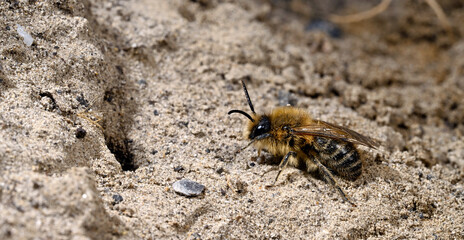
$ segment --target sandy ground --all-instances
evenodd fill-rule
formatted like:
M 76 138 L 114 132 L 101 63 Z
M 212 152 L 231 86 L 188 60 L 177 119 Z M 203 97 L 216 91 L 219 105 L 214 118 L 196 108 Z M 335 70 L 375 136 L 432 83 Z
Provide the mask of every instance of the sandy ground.
M 460 0 L 439 1 L 453 26 L 445 31 L 425 1 L 396 1 L 382 14 L 364 22 L 338 26 L 343 35 L 337 39 L 319 31 L 304 31 L 311 19 L 329 13 L 347 14 L 371 7 L 365 0 L 355 4 L 333 0 L 323 4 L 316 1 L 178 0 L 77 1 L 73 0 L 0 1 L 0 186 L 0 239 L 464 239 L 464 39 L 464 6 Z M 274 188 L 266 188 L 274 179 L 278 165 L 268 153 L 260 160 L 253 148 L 236 152 L 247 144 L 242 135 L 244 119 L 238 115 L 227 116 L 230 109 L 248 109 L 240 84 L 241 79 L 247 84 L 257 112 L 266 112 L 279 105 L 291 104 L 307 109 L 315 118 L 346 126 L 381 141 L 380 150 L 359 147 L 364 160 L 363 175 L 353 183 L 339 178 L 339 184 L 358 206 L 354 207 L 342 201 L 336 191 L 321 179 L 294 168 L 286 169 Z M 205 190 L 199 197 L 185 197 L 174 192 L 171 184 L 184 177 L 205 185 Z M 27 46 L 16 30 L 18 23 L 34 38 L 33 46 Z

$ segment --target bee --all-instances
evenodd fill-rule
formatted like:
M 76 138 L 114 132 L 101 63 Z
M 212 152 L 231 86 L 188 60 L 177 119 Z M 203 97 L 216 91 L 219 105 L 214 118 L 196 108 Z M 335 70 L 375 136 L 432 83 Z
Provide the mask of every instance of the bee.
M 267 114 L 257 114 L 254 109 L 244 82 L 242 81 L 243 90 L 252 114 L 251 115 L 241 110 L 231 110 L 227 114 L 238 113 L 244 115 L 249 121 L 244 130 L 244 137 L 251 142 L 245 148 L 251 145 L 258 149 L 258 156 L 263 149 L 277 157 L 282 157 L 276 177 L 272 185 L 275 185 L 280 175 L 287 165 L 303 169 L 309 172 L 318 172 L 321 177 L 336 189 L 344 200 L 355 206 L 334 179 L 334 175 L 337 175 L 344 179 L 354 181 L 362 174 L 362 161 L 356 145 L 362 145 L 376 149 L 380 144 L 372 139 L 347 128 L 323 121 L 313 119 L 307 111 L 291 106 L 277 107 Z

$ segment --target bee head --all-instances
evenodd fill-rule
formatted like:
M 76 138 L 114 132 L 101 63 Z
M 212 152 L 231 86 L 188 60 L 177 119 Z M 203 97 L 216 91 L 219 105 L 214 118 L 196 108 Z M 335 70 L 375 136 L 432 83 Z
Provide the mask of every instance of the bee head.
M 228 114 L 237 113 L 241 114 L 248 118 L 250 121 L 247 128 L 245 132 L 245 136 L 252 140 L 260 140 L 265 138 L 269 136 L 269 132 L 271 128 L 271 123 L 269 118 L 265 115 L 261 116 L 257 115 L 255 112 L 247 90 L 244 82 L 242 80 L 242 84 L 247 101 L 251 111 L 252 111 L 253 117 L 247 113 L 241 110 L 232 110 L 228 112 Z

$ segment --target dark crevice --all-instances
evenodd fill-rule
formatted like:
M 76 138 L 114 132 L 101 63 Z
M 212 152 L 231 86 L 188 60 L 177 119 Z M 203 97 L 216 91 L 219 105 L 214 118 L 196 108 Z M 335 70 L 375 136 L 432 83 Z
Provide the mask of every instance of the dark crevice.
M 116 139 L 112 138 L 107 138 L 107 140 L 106 144 L 108 148 L 115 157 L 117 160 L 121 165 L 123 171 L 135 171 L 137 168 L 134 163 L 134 154 L 132 154 L 130 150 L 128 145 L 130 141 L 126 139 L 121 142 Z
M 129 138 L 129 132 L 133 123 L 133 117 L 137 111 L 138 105 L 133 98 L 131 89 L 136 89 L 135 82 L 131 81 L 127 76 L 125 61 L 120 52 L 105 51 L 107 62 L 110 62 L 106 69 L 107 73 L 112 79 L 105 87 L 102 96 L 101 110 L 104 116 L 102 124 L 104 131 L 105 142 L 108 148 L 120 164 L 123 171 L 135 171 L 139 166 L 136 156 L 132 150 L 132 144 L 133 140 Z M 105 24 L 99 24 L 91 14 L 88 18 L 90 23 L 95 31 L 95 34 L 104 40 L 110 46 L 106 46 L 102 43 L 101 49 L 107 49 L 111 46 L 120 46 L 116 43 L 121 42 L 120 35 L 117 30 Z M 78 101 L 82 104 L 88 103 L 81 95 Z
M 105 113 L 104 134 L 107 147 L 121 165 L 122 171 L 135 171 L 138 167 L 135 155 L 132 151 L 132 146 L 133 140 L 128 137 L 130 126 L 134 123 L 132 118 L 137 110 L 137 105 L 126 89 L 126 86 L 131 87 L 131 84 L 128 80 L 125 85 L 119 85 L 112 86 L 105 91 L 103 98 L 103 107 L 102 109 Z M 120 78 L 125 78 L 123 74 Z

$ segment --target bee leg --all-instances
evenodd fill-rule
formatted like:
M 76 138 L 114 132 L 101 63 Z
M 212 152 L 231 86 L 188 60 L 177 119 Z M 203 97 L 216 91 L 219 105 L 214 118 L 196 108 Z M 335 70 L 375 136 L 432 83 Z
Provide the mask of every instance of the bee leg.
M 275 185 L 281 173 L 286 166 L 287 166 L 288 162 L 290 156 L 295 157 L 297 156 L 297 153 L 292 151 L 287 153 L 279 165 L 279 170 L 275 179 L 274 183 L 271 185 Z
M 261 155 L 261 149 L 258 149 L 258 153 L 257 160 L 258 163 L 262 164 L 266 162 L 266 160 L 265 156 Z
M 310 158 L 314 164 L 316 164 L 319 169 L 320 173 L 322 173 L 323 176 L 325 180 L 337 189 L 337 190 L 340 194 L 343 200 L 349 203 L 353 206 L 356 207 L 356 204 L 349 200 L 344 192 L 341 188 L 337 183 L 333 176 L 327 168 L 322 164 L 320 162 L 313 154 L 313 157 L 310 157 Z

